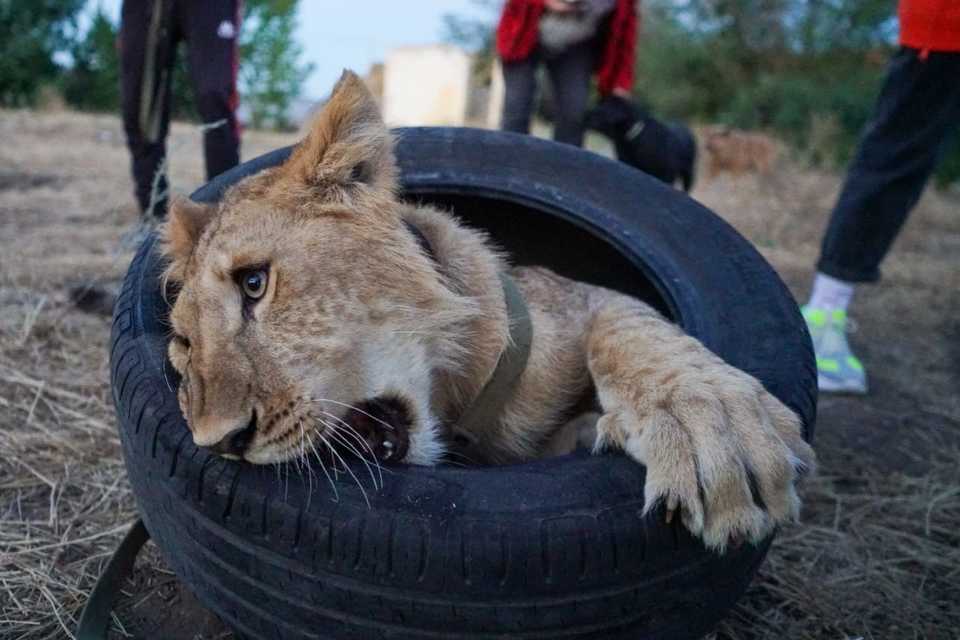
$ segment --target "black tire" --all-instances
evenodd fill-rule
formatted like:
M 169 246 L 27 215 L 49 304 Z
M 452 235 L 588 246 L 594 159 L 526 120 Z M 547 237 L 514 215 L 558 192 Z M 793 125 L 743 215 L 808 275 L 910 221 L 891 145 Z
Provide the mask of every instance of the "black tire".
M 394 468 L 380 493 L 370 493 L 370 508 L 350 479 L 340 479 L 338 503 L 326 483 L 310 482 L 293 467 L 280 483 L 275 470 L 224 460 L 194 446 L 175 399 L 176 377 L 166 360 L 167 308 L 159 288 L 160 261 L 151 237 L 134 257 L 115 308 L 111 352 L 112 387 L 129 476 L 146 526 L 172 568 L 208 607 L 244 636 L 259 638 L 696 638 L 709 631 L 745 589 L 770 545 L 744 546 L 721 557 L 708 552 L 680 526 L 664 524 L 661 513 L 642 519 L 644 468 L 620 455 L 591 456 L 583 454 L 502 468 Z M 771 392 L 801 415 L 810 438 L 815 414 L 816 380 L 810 341 L 794 301 L 773 270 L 749 244 L 714 214 L 684 195 L 632 169 L 590 153 L 529 137 L 471 129 L 402 129 L 397 153 L 406 195 L 452 205 L 472 223 L 486 226 L 521 261 L 542 262 L 571 275 L 621 288 L 652 300 L 725 360 L 758 377 Z M 196 200 L 216 200 L 228 184 L 285 158 L 287 149 L 270 153 L 226 173 L 193 194 Z

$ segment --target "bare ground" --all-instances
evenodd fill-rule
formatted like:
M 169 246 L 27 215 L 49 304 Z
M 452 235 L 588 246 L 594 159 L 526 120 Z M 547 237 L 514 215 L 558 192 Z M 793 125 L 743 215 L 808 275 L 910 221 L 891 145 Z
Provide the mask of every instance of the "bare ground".
M 0 111 L 0 310 L 0 638 L 70 638 L 89 589 L 136 513 L 120 455 L 109 391 L 107 351 L 109 320 L 75 310 L 66 292 L 78 283 L 118 283 L 132 254 L 121 240 L 136 220 L 120 121 L 110 116 Z M 866 398 L 822 398 L 817 429 L 821 474 L 804 486 L 804 521 L 782 532 L 748 594 L 718 630 L 717 637 L 733 640 L 787 638 L 960 638 L 960 280 L 960 196 L 928 192 L 907 225 L 885 267 L 885 281 L 860 292 L 851 313 L 860 323 L 853 340 L 869 369 L 872 390 Z M 805 169 L 786 158 L 768 176 L 722 177 L 699 185 L 693 195 L 721 214 L 761 249 L 798 296 L 805 295 L 820 236 L 840 183 L 838 175 Z M 153 548 L 140 561 L 116 612 L 114 637 L 229 638 L 231 634 L 182 587 Z M 199 132 L 189 125 L 175 125 L 169 142 L 174 186 L 188 192 L 203 181 Z M 249 131 L 244 138 L 245 159 L 292 141 L 293 137 Z

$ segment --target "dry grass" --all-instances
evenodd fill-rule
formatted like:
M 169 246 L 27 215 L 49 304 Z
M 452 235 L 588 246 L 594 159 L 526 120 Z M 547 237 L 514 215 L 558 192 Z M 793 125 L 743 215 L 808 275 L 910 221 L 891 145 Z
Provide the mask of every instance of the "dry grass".
M 69 638 L 92 583 L 136 512 L 120 455 L 108 385 L 108 321 L 73 310 L 65 293 L 71 285 L 93 281 L 117 284 L 131 255 L 120 242 L 135 220 L 122 131 L 116 117 L 0 112 L 0 289 L 0 638 Z M 957 638 L 960 621 L 960 427 L 958 324 L 960 225 L 957 197 L 927 194 L 886 266 L 887 280 L 858 301 L 853 315 L 863 320 L 856 340 L 871 373 L 874 393 L 866 399 L 830 399 L 822 403 L 818 436 L 822 473 L 805 487 L 805 522 L 783 533 L 749 593 L 717 633 L 720 638 Z M 699 186 L 695 195 L 722 214 L 759 246 L 799 294 L 806 286 L 821 230 L 839 184 L 837 176 L 798 169 L 787 159 L 770 176 L 719 179 Z M 155 551 L 142 560 L 116 618 L 116 637 L 142 634 L 143 621 L 171 609 L 190 621 L 182 638 L 230 636 L 191 602 Z M 199 136 L 192 126 L 174 126 L 170 142 L 174 186 L 186 192 L 203 181 Z M 289 142 L 290 137 L 247 132 L 243 156 L 250 157 Z
M 120 453 L 109 386 L 108 358 L 109 320 L 74 311 L 66 297 L 69 287 L 94 281 L 117 285 L 131 256 L 120 239 L 135 228 L 136 219 L 122 130 L 118 118 L 64 113 L 44 114 L 0 111 L 0 135 L 6 142 L 0 150 L 0 533 L 0 638 L 57 638 L 71 636 L 81 608 L 101 568 L 136 514 Z M 174 126 L 170 141 L 173 183 L 184 191 L 203 182 L 200 136 L 193 126 Z M 291 142 L 291 137 L 252 133 L 245 138 L 246 158 Z M 155 554 L 145 569 L 164 567 Z
M 721 630 L 718 638 L 865 638 L 960 638 L 960 395 L 960 372 L 956 339 L 960 333 L 960 275 L 956 260 L 960 246 L 959 197 L 928 192 L 906 225 L 884 267 L 884 282 L 860 289 L 851 313 L 859 322 L 852 340 L 867 364 L 872 390 L 866 399 L 821 397 L 816 445 L 821 461 L 820 474 L 804 487 L 804 522 L 781 535 L 753 586 Z M 695 194 L 756 244 L 802 300 L 819 250 L 820 238 L 840 185 L 840 176 L 800 169 L 786 158 L 771 175 L 721 179 L 701 185 Z
M 957 539 L 960 522 L 960 476 L 957 471 L 958 449 L 954 448 L 932 458 L 929 470 L 918 478 L 896 473 L 865 473 L 852 477 L 831 466 L 805 490 L 805 522 L 782 534 L 757 579 L 728 622 L 723 624 L 721 638 L 956 638 L 960 624 L 960 550 Z

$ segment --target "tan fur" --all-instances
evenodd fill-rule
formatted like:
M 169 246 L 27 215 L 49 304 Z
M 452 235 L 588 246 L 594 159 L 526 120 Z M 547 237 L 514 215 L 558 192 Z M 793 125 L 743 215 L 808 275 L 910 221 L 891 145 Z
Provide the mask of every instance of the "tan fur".
M 432 464 L 440 460 L 447 446 L 440 425 L 453 424 L 489 378 L 509 338 L 506 309 L 498 274 L 507 267 L 485 236 L 437 210 L 398 202 L 392 144 L 370 95 L 354 74 L 346 73 L 306 139 L 285 165 L 248 178 L 229 190 L 215 211 L 185 202 L 176 203 L 164 232 L 170 279 L 181 287 L 172 312 L 171 362 L 183 376 L 180 401 L 197 444 L 209 446 L 258 415 L 257 431 L 244 456 L 253 463 L 270 463 L 300 456 L 343 436 L 345 407 L 387 393 L 404 397 L 414 412 L 407 463 Z M 596 424 L 596 447 L 617 446 L 648 467 L 646 495 L 650 509 L 661 500 L 709 545 L 722 550 L 731 539 L 758 539 L 797 513 L 796 469 L 813 467 L 814 453 L 801 439 L 798 419 L 754 379 L 729 366 L 642 303 L 610 290 L 565 279 L 541 267 L 508 270 L 527 300 L 534 328 L 530 360 L 498 422 L 466 436 L 473 454 L 488 462 L 514 462 L 568 450 L 580 434 L 592 432 L 583 422 L 562 426 L 585 397 L 597 396 L 602 413 Z M 268 292 L 255 305 L 245 306 L 235 278 L 237 269 L 269 264 Z M 417 226 L 431 244 L 437 263 L 425 254 L 402 220 Z M 754 475 L 766 510 L 754 505 L 747 476 Z
M 739 175 L 747 173 L 757 173 L 766 174 L 771 170 L 779 154 L 778 143 L 762 133 L 753 133 L 726 127 L 711 127 L 706 130 L 704 147 L 707 151 L 707 175 L 712 178 L 723 172 Z

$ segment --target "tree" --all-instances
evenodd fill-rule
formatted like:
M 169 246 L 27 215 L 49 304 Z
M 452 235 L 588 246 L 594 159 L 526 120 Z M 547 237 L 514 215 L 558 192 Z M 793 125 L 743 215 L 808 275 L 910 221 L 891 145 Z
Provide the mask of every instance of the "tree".
M 289 127 L 288 112 L 291 104 L 300 94 L 302 85 L 313 69 L 312 65 L 299 63 L 303 48 L 293 39 L 296 22 L 297 0 L 245 0 L 240 43 L 240 88 L 242 99 L 250 110 L 253 127 L 271 126 L 277 128 Z
M 845 164 L 869 113 L 883 73 L 884 62 L 892 49 L 896 27 L 891 4 L 886 0 L 689 0 L 681 4 L 667 0 L 651 0 L 645 5 L 647 18 L 638 53 L 638 92 L 657 112 L 676 117 L 719 121 L 746 128 L 766 128 L 777 132 L 813 160 Z M 818 128 L 818 135 L 810 136 L 812 126 Z M 812 148 L 826 143 L 831 148 Z
M 64 97 L 69 104 L 79 109 L 101 111 L 112 111 L 118 109 L 120 104 L 119 63 L 116 44 L 116 27 L 100 6 L 91 20 L 91 25 L 85 35 L 71 44 L 70 49 L 73 65 L 64 75 L 62 84 Z
M 54 60 L 54 53 L 67 48 L 71 35 L 75 32 L 77 15 L 86 0 L 0 0 L 0 106 L 27 106 L 32 104 L 40 87 L 56 78 L 60 70 Z
M 496 22 L 502 2 L 501 0 L 470 0 L 479 11 L 480 15 L 464 16 L 448 13 L 443 15 L 443 28 L 442 37 L 444 41 L 456 45 L 473 54 L 474 58 L 473 71 L 475 76 L 483 85 L 489 81 L 495 55 L 495 38 Z

